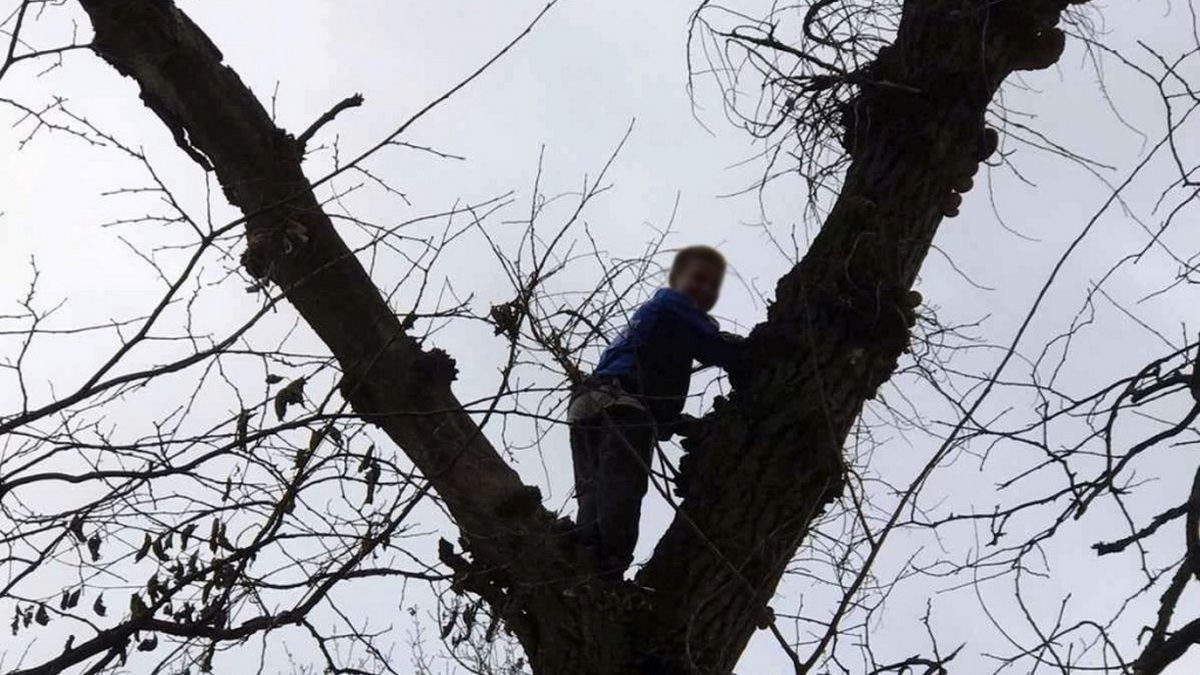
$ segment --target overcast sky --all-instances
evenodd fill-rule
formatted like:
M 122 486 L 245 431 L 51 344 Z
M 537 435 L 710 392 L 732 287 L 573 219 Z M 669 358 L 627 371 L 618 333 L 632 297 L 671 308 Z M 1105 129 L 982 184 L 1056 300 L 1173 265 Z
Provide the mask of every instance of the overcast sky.
M 367 162 L 408 199 L 368 188 L 347 198 L 355 216 L 385 224 L 512 192 L 517 203 L 495 220 L 501 239 L 515 234 L 526 208 L 544 146 L 543 193 L 578 191 L 586 175 L 595 175 L 632 123 L 632 135 L 608 176 L 614 188 L 588 207 L 585 221 L 601 247 L 614 256 L 635 256 L 676 216 L 666 245 L 719 244 L 738 276 L 716 310 L 727 326 L 744 330 L 765 315 L 761 300 L 791 263 L 763 234 L 762 224 L 784 239 L 797 227 L 803 251 L 803 185 L 793 176 L 775 181 L 763 196 L 740 194 L 763 171 L 751 139 L 726 121 L 715 89 L 703 79 L 692 100 L 687 89 L 686 32 L 694 1 L 564 0 L 511 55 L 412 129 L 404 140 L 467 158 L 458 162 L 394 147 Z M 1162 134 L 1166 118 L 1154 88 L 1113 60 L 1104 71 L 1118 115 L 1108 107 L 1079 43 L 1071 42 L 1058 68 L 1028 76 L 1005 91 L 1014 118 L 1099 163 L 1091 170 L 1044 151 L 1006 141 L 1022 177 L 1002 168 L 985 174 L 992 184 L 969 194 L 962 216 L 944 225 L 918 286 L 944 323 L 984 322 L 971 332 L 986 342 L 1007 344 L 1057 260 Z M 343 158 L 371 145 L 494 53 L 542 7 L 538 1 L 474 2 L 459 0 L 191 0 L 178 3 L 206 30 L 244 81 L 273 106 L 280 125 L 297 134 L 334 103 L 358 91 L 367 101 L 320 132 L 318 142 L 337 141 Z M 0 315 L 11 311 L 31 279 L 30 257 L 36 258 L 44 302 L 69 301 L 63 323 L 81 324 L 142 314 L 159 289 L 152 270 L 136 261 L 119 237 L 143 244 L 178 241 L 169 228 L 99 226 L 146 211 L 146 201 L 102 193 L 145 183 L 144 170 L 119 154 L 62 136 L 40 134 L 18 150 L 28 129 L 9 108 L 0 109 Z M 1119 269 L 1093 307 L 1096 327 L 1082 333 L 1058 379 L 1064 389 L 1078 394 L 1128 374 L 1195 332 L 1196 286 L 1137 303 L 1175 278 L 1179 265 L 1154 247 L 1142 262 Z M 87 52 L 78 52 L 42 78 L 28 65 L 0 82 L 0 95 L 35 107 L 62 95 L 74 111 L 145 154 L 197 213 L 206 209 L 204 173 L 175 148 L 162 124 L 140 104 L 135 86 Z M 973 591 L 943 592 L 964 580 L 915 579 L 902 586 L 879 617 L 871 643 L 883 660 L 900 660 L 925 648 L 918 620 L 929 597 L 943 650 L 969 640 L 958 672 L 976 673 L 995 666 L 986 655 L 1015 651 L 980 609 L 981 601 L 995 602 L 1000 627 L 1028 639 L 1008 581 Z M 1120 259 L 1142 248 L 1166 215 L 1154 202 L 1177 174 L 1165 155 L 1127 190 L 1126 204 L 1110 207 L 1064 267 L 1021 351 L 1032 359 L 1076 318 L 1090 288 Z M 1136 561 L 1097 559 L 1089 544 L 1123 533 L 1116 512 L 1099 508 L 1046 549 L 1053 575 L 1034 584 L 1037 609 L 1051 619 L 1063 597 L 1072 596 L 1068 617 L 1108 619 L 1130 587 L 1108 582 L 1137 568 Z M 1191 18 L 1155 1 L 1108 7 L 1096 19 L 1104 39 L 1149 68 L 1155 60 L 1135 45 L 1141 39 L 1172 59 L 1191 48 Z M 1025 466 L 1029 458 L 1000 444 L 982 472 L 978 461 L 934 479 L 926 507 L 952 512 L 992 508 L 994 483 Z M 441 269 L 477 310 L 512 297 L 501 268 L 481 237 L 467 238 L 449 251 Z M 495 384 L 504 345 L 483 326 L 442 331 L 434 339 L 459 361 L 461 398 L 484 394 Z M 523 477 L 540 485 L 551 507 L 570 509 L 570 465 L 564 434 L 558 429 L 537 452 L 516 453 Z M 32 356 L 34 397 L 47 401 L 52 383 L 65 390 L 102 350 L 49 341 Z M 1152 499 L 1131 507 L 1139 521 L 1183 500 L 1195 463 L 1183 449 L 1150 462 L 1139 477 L 1158 481 Z M 894 484 L 905 485 L 936 447 L 928 436 L 894 433 L 876 454 L 871 469 Z M 791 663 L 770 639 L 759 634 L 738 671 L 744 674 L 788 672 Z M 827 615 L 800 577 L 786 581 L 774 608 L 819 619 Z M 201 313 L 208 330 L 227 329 L 253 308 L 253 297 L 231 297 Z M 913 384 L 907 406 L 930 418 L 952 422 L 954 412 L 931 391 Z M 653 493 L 648 499 L 639 555 L 647 554 L 671 512 Z M 1163 239 L 1183 257 L 1194 255 L 1199 236 L 1187 211 Z M 69 34 L 72 17 L 86 35 L 86 20 L 67 7 L 37 28 L 46 43 Z M 1027 398 L 999 396 L 980 415 L 1029 419 Z M 915 532 L 903 535 L 883 569 L 939 543 Z M 983 349 L 955 363 L 963 372 L 990 373 L 1000 353 Z M 946 559 L 968 559 L 976 544 L 968 529 L 943 542 Z M 1140 616 L 1119 632 L 1128 656 L 1137 626 L 1151 622 L 1152 605 L 1140 604 Z M 19 408 L 14 382 L 0 378 L 0 411 Z M 382 287 L 405 271 L 386 256 L 375 273 Z M 375 599 L 374 622 L 387 625 L 397 602 Z M 318 176 L 333 160 L 329 151 L 313 157 L 309 175 Z M 1199 149 L 1186 126 L 1179 137 L 1183 158 Z M 1008 379 L 1029 380 L 1030 364 L 1017 360 Z M 761 14 L 766 2 L 739 0 L 742 9 Z M 1200 667 L 1194 658 L 1169 672 L 1181 675 Z M 217 197 L 214 220 L 234 216 Z M 596 270 L 583 268 L 575 280 L 584 288 Z M 1141 325 L 1112 303 L 1135 308 Z M 1173 537 L 1160 565 L 1178 553 Z

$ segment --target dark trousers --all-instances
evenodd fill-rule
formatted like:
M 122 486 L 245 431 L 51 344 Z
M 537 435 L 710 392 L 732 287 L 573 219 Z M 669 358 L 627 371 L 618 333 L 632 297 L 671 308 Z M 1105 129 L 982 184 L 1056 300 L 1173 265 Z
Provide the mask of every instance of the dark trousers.
M 594 557 L 598 568 L 605 574 L 620 578 L 632 562 L 634 548 L 637 540 L 642 500 L 648 488 L 648 468 L 651 464 L 655 436 L 653 423 L 647 412 L 628 406 L 614 406 L 597 416 L 574 423 L 570 432 L 581 543 Z

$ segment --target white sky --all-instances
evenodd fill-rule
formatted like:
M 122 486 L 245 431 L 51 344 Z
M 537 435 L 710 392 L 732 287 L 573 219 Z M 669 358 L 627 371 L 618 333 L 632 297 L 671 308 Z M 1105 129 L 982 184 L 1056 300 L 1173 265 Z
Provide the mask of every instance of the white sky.
M 389 223 L 514 190 L 518 201 L 503 217 L 522 217 L 544 144 L 543 193 L 573 191 L 601 166 L 633 119 L 635 131 L 609 176 L 616 187 L 587 209 L 586 221 L 602 247 L 616 256 L 635 256 L 680 203 L 669 244 L 719 243 L 746 284 L 730 288 L 717 312 L 732 325 L 751 326 L 765 311 L 748 287 L 767 295 L 788 263 L 753 226 L 762 218 L 754 195 L 725 198 L 756 179 L 760 163 L 731 168 L 756 152 L 748 137 L 725 122 L 713 88 L 700 87 L 696 122 L 686 88 L 686 26 L 694 1 L 565 0 L 511 56 L 412 130 L 406 141 L 466 156 L 468 162 L 440 161 L 412 151 L 390 150 L 369 162 L 370 170 L 394 183 L 413 204 L 371 189 L 349 199 L 355 216 Z M 264 100 L 278 87 L 275 105 L 281 126 L 297 133 L 338 100 L 361 91 L 367 102 L 320 132 L 320 142 L 338 135 L 343 157 L 369 146 L 492 54 L 541 8 L 537 1 L 386 0 L 193 0 L 180 3 L 224 52 L 228 62 Z M 29 259 L 36 256 L 45 302 L 68 299 L 66 322 L 83 323 L 139 314 L 156 291 L 151 270 L 136 263 L 117 235 L 143 243 L 175 241 L 169 228 L 100 228 L 101 223 L 145 212 L 145 201 L 98 196 L 105 191 L 146 182 L 138 167 L 111 152 L 62 137 L 39 137 L 18 152 L 25 127 L 0 127 L 0 312 L 7 313 L 30 281 Z M 969 194 L 963 215 L 945 224 L 919 287 L 946 324 L 989 319 L 973 332 L 991 343 L 1007 343 L 1052 265 L 1110 194 L 1100 179 L 1061 159 L 1020 146 L 1013 158 L 1032 185 L 993 171 L 995 201 L 1008 226 L 1037 241 L 1023 240 L 1000 226 L 983 188 Z M 60 94 L 75 111 L 146 155 L 197 212 L 204 212 L 203 174 L 174 147 L 165 129 L 139 102 L 135 87 L 88 53 L 76 53 L 43 78 L 29 65 L 0 82 L 0 95 L 34 106 Z M 1065 146 L 1117 168 L 1099 174 L 1113 184 L 1122 181 L 1148 148 L 1107 109 L 1078 43 L 1071 43 L 1058 69 L 1026 77 L 1027 89 L 1009 88 L 1007 103 L 1037 119 L 1024 120 Z M 871 638 L 881 660 L 900 660 L 926 647 L 917 621 L 930 597 L 943 650 L 969 640 L 958 672 L 986 672 L 995 666 L 983 654 L 1015 651 L 983 615 L 972 592 L 938 593 L 956 580 L 909 581 L 890 601 Z M 1064 595 L 1071 595 L 1070 617 L 1108 617 L 1129 587 L 1115 583 L 1135 562 L 1097 559 L 1087 546 L 1123 534 L 1114 513 L 1101 509 L 1068 528 L 1047 551 L 1053 574 L 1031 593 L 1048 621 Z M 1025 346 L 1029 356 L 1068 325 L 1093 282 L 1118 260 L 1144 245 L 1148 235 L 1133 219 L 1112 208 L 1066 266 Z M 1166 349 L 1161 341 L 1098 298 L 1095 323 L 1106 328 L 1085 332 L 1061 378 L 1075 394 L 1126 375 Z M 1143 39 L 1171 58 L 1190 48 L 1190 18 L 1157 2 L 1104 8 L 1109 41 L 1133 52 L 1138 63 L 1152 68 L 1154 60 L 1132 46 Z M 999 446 L 982 473 L 974 463 L 932 482 L 927 508 L 946 498 L 942 513 L 990 507 L 993 484 L 1026 464 L 1018 449 Z M 476 310 L 512 297 L 501 270 L 479 237 L 457 244 L 443 264 L 461 298 L 473 293 Z M 494 385 L 503 344 L 480 327 L 445 331 L 435 338 L 459 360 L 462 398 L 485 393 Z M 33 356 L 35 398 L 76 383 L 99 349 L 58 340 Z M 1122 115 L 1156 141 L 1163 128 L 1162 108 L 1154 91 L 1113 61 L 1105 74 Z M 1134 513 L 1143 519 L 1182 500 L 1195 463 L 1184 448 L 1147 463 L 1140 477 L 1161 481 Z M 569 503 L 571 470 L 564 436 L 547 440 L 544 457 L 518 452 L 519 468 L 557 506 Z M 1188 287 L 1137 307 L 1139 317 L 1178 345 L 1184 323 L 1194 330 L 1197 293 Z M 905 484 L 935 448 L 926 437 L 891 435 L 871 468 L 896 484 Z M 1129 303 L 1170 282 L 1179 268 L 1159 253 L 1123 271 L 1106 287 L 1115 299 Z M 1168 162 L 1157 162 L 1128 194 L 1131 212 L 1152 228 L 1163 221 L 1153 202 L 1174 176 Z M 798 219 L 804 193 L 800 181 L 785 177 L 766 192 L 766 215 L 783 236 Z M 738 671 L 745 674 L 788 672 L 788 661 L 769 639 L 758 636 Z M 787 581 L 775 609 L 818 617 L 827 614 L 800 577 Z M 1027 639 L 1008 581 L 983 587 L 1005 629 Z M 640 553 L 647 553 L 670 515 L 666 505 L 650 495 Z M 1198 237 L 1187 211 L 1168 238 L 1184 258 L 1194 253 Z M 943 420 L 951 414 L 928 390 L 913 386 L 913 405 L 923 414 Z M 940 543 L 959 561 L 975 546 L 968 530 Z M 244 316 L 226 306 L 201 314 L 213 331 Z M 884 569 L 933 539 L 905 534 Z M 971 372 L 988 372 L 999 354 L 985 351 L 956 365 Z M 0 411 L 19 407 L 12 381 L 0 379 Z M 1003 396 L 985 408 L 984 419 L 1029 402 Z M 371 599 L 375 620 L 387 625 L 395 601 Z M 46 35 L 63 35 L 69 16 L 61 10 Z M 384 258 L 376 280 L 404 272 Z M 1124 653 L 1135 653 L 1134 628 L 1121 633 Z M 1161 544 L 1175 556 L 1182 539 L 1173 532 Z M 237 311 L 252 309 L 252 298 L 229 297 Z M 1198 150 L 1185 127 L 1180 153 Z M 1146 605 L 1139 605 L 1134 626 L 1151 621 Z M 314 159 L 310 176 L 329 166 L 325 154 Z M 759 14 L 766 2 L 745 0 L 739 6 Z M 1017 363 L 1010 378 L 1028 378 L 1029 366 Z M 946 256 L 980 287 L 974 287 L 946 264 Z M 1199 658 L 1170 672 L 1195 672 Z M 5 109 L 0 122 L 17 119 Z M 221 205 L 216 220 L 232 213 Z

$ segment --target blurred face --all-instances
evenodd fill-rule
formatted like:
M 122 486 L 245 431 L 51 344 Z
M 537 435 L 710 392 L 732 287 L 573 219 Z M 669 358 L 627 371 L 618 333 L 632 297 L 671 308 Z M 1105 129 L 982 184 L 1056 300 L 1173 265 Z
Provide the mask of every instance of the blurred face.
M 706 312 L 710 311 L 715 305 L 718 299 L 724 275 L 724 271 L 722 267 L 710 261 L 702 260 L 693 260 L 684 265 L 677 273 L 672 285 L 673 289 L 684 294 L 693 300 L 699 308 Z

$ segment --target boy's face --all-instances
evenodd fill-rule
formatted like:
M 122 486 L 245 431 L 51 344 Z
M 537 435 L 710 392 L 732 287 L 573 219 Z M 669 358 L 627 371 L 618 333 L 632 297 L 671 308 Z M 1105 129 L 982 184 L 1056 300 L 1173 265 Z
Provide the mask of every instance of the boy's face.
M 685 265 L 678 272 L 672 285 L 673 289 L 691 298 L 701 310 L 708 312 L 714 307 L 718 299 L 724 275 L 722 267 L 712 262 L 704 260 L 692 260 Z

